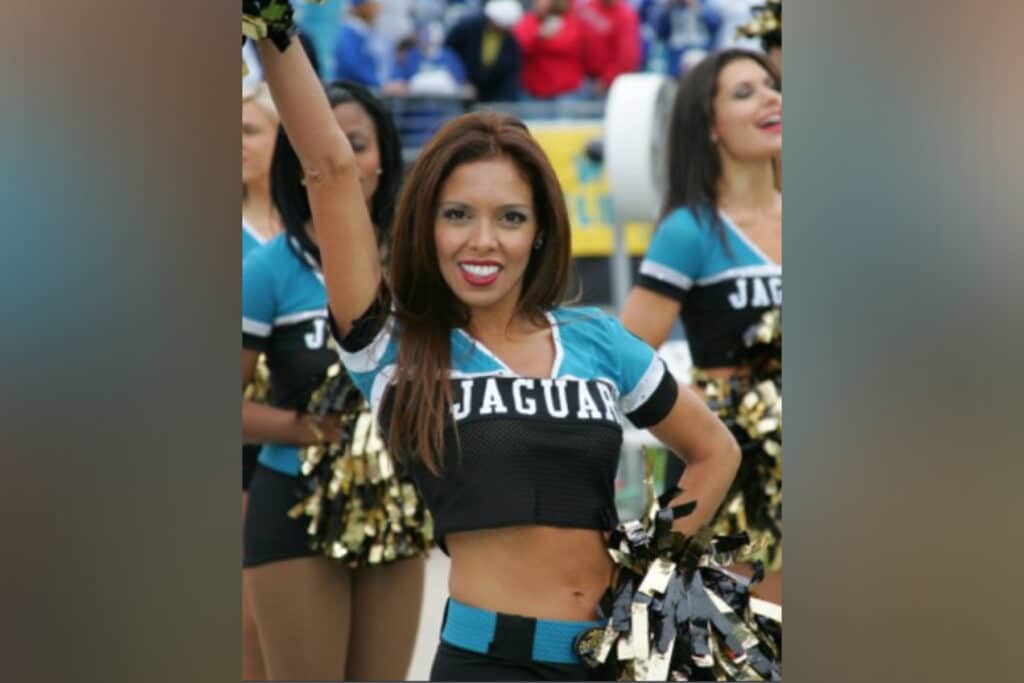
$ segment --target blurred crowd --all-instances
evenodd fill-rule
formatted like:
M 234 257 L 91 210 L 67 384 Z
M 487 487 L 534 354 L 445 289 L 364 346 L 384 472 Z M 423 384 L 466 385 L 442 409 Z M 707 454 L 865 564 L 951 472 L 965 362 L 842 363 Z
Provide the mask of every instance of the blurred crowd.
M 464 102 L 599 101 L 617 75 L 632 72 L 662 73 L 677 77 L 712 51 L 733 46 L 761 49 L 760 40 L 737 37 L 737 29 L 751 18 L 751 10 L 760 0 L 453 0 L 329 0 L 320 6 L 308 6 L 298 20 L 322 80 L 350 80 L 392 97 L 415 96 L 457 99 Z M 254 53 L 247 55 L 252 79 L 261 77 Z

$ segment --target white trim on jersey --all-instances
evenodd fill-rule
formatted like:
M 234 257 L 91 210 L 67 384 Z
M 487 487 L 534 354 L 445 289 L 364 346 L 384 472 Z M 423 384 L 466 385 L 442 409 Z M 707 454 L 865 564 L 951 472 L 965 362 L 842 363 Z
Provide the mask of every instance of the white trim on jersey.
M 325 286 L 325 281 L 319 265 L 309 252 L 306 251 L 298 240 L 294 235 L 289 235 L 289 241 L 295 251 L 300 254 L 302 258 L 311 269 L 314 274 L 321 284 Z
M 545 315 L 550 324 L 552 332 L 552 340 L 555 348 L 555 352 L 551 370 L 543 379 L 552 379 L 557 378 L 564 355 L 559 328 L 559 323 L 551 311 L 546 311 Z M 513 370 L 483 343 L 472 336 L 462 328 L 456 328 L 469 342 L 474 348 L 479 350 L 498 365 L 502 372 L 490 373 L 499 376 L 503 373 L 517 378 L 523 376 Z
M 756 254 L 768 264 L 781 268 L 781 265 L 776 262 L 765 254 L 738 226 L 725 212 L 720 210 L 719 213 L 726 225 L 731 228 L 735 235 L 751 249 Z
M 731 279 L 741 277 L 777 276 L 782 274 L 781 267 L 775 264 L 761 264 L 757 265 L 743 266 L 725 270 L 708 277 L 702 278 L 696 281 L 698 285 L 705 286 Z
M 242 230 L 248 234 L 261 245 L 266 244 L 269 240 L 269 238 L 265 237 L 259 233 L 249 224 L 243 218 L 242 223 Z
M 274 325 L 284 325 L 302 322 L 308 320 L 327 317 L 327 309 L 317 309 L 314 310 L 292 313 L 277 317 L 273 320 Z
M 339 356 L 347 369 L 352 372 L 364 373 L 373 371 L 381 362 L 391 340 L 394 324 L 394 318 L 390 315 L 378 333 L 371 342 L 357 352 L 350 352 L 339 346 Z
M 666 371 L 663 361 L 655 353 L 650 364 L 633 390 L 621 398 L 620 402 L 623 412 L 628 415 L 646 403 L 656 390 L 663 378 Z
M 501 369 L 488 370 L 484 371 L 469 372 L 453 369 L 449 369 L 449 379 L 471 379 L 491 377 L 515 377 L 516 375 L 507 370 Z
M 501 370 L 511 376 L 519 376 L 514 371 L 492 352 L 480 341 L 471 336 L 468 332 L 461 328 L 456 328 L 456 331 L 462 335 L 470 344 L 475 350 L 479 350 L 481 353 L 489 358 L 498 365 Z
M 242 317 L 242 331 L 244 333 L 260 337 L 269 337 L 272 329 L 272 325 L 258 321 Z
M 384 394 L 391 384 L 392 380 L 397 372 L 397 364 L 391 364 L 382 367 L 378 373 L 374 378 L 370 394 L 369 401 L 372 412 L 379 422 L 380 418 L 379 412 Z
M 684 274 L 672 268 L 648 259 L 644 259 L 640 266 L 639 273 L 673 285 L 683 290 L 687 290 L 691 288 L 693 284 L 693 280 Z
M 551 378 L 558 378 L 564 356 L 563 348 L 559 328 L 559 324 L 552 311 L 547 311 L 546 316 L 551 325 L 552 334 L 552 338 L 555 348 L 555 357 L 552 365 Z

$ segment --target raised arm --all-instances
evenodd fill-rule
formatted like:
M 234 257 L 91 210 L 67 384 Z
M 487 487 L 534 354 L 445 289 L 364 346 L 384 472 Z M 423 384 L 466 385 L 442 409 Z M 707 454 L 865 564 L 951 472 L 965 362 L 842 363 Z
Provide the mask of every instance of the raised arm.
M 367 310 L 377 294 L 381 280 L 380 259 L 374 231 L 360 185 L 360 172 L 350 144 L 336 121 L 323 88 L 299 42 L 294 39 L 284 52 L 279 51 L 270 40 L 265 39 L 257 42 L 264 75 L 280 115 L 281 122 L 304 169 L 305 183 L 319 247 L 329 304 L 339 331 L 343 336 L 351 329 L 352 321 Z

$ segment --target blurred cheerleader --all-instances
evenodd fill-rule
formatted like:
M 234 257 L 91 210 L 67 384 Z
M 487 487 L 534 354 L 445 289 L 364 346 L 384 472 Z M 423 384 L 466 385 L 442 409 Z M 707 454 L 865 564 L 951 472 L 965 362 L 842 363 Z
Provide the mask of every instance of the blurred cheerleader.
M 716 530 L 727 534 L 746 530 L 763 549 L 758 558 L 771 570 L 754 592 L 771 601 L 781 603 L 781 354 L 779 320 L 782 302 L 782 196 L 778 188 L 778 163 L 782 142 L 782 98 L 774 65 L 761 53 L 733 48 L 710 55 L 685 76 L 676 95 L 669 132 L 668 189 L 660 220 L 635 285 L 620 315 L 625 326 L 656 348 L 666 341 L 676 317 L 682 317 L 694 364 L 694 387 L 734 433 L 744 453 L 740 471 L 719 515 Z M 674 483 L 680 472 L 670 467 L 667 480 Z
M 270 193 L 270 168 L 278 126 L 278 115 L 269 91 L 262 82 L 243 90 L 242 108 L 242 259 L 280 231 L 280 219 L 272 203 Z M 242 680 L 265 680 L 265 673 L 256 626 L 251 614 L 246 578 L 243 572 L 242 588 Z M 245 443 L 242 449 L 242 514 L 244 518 L 247 505 L 249 484 L 256 466 L 260 445 Z
M 326 324 L 326 295 L 320 270 L 317 226 L 312 218 L 297 157 L 285 132 L 278 135 L 272 166 L 272 194 L 286 231 L 249 255 L 243 267 L 243 386 L 251 380 L 259 353 L 266 353 L 271 378 L 268 404 L 243 402 L 243 430 L 246 440 L 264 443 L 252 482 L 244 533 L 244 566 L 267 673 L 271 680 L 400 680 L 406 675 L 417 631 L 422 599 L 424 561 L 422 556 L 354 568 L 330 558 L 312 547 L 306 520 L 289 514 L 300 498 L 300 448 L 338 443 L 344 437 L 338 413 L 320 415 L 309 412 L 310 400 L 337 359 Z M 356 152 L 362 198 L 377 226 L 388 225 L 402 170 L 399 137 L 388 113 L 374 96 L 358 85 L 339 82 L 326 88 L 334 124 Z

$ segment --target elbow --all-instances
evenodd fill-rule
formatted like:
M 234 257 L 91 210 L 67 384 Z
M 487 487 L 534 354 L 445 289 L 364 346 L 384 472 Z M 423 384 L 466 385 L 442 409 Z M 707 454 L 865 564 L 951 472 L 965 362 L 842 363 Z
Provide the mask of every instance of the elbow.
M 360 171 L 354 155 L 350 152 L 348 154 L 340 153 L 330 153 L 321 158 L 318 164 L 311 170 L 324 180 L 332 184 L 349 181 L 352 177 L 358 181 Z M 306 176 L 310 174 L 309 169 Z
M 738 471 L 741 460 L 741 451 L 738 443 L 731 433 L 726 430 L 727 439 L 723 453 L 724 468 L 728 470 L 730 483 L 734 479 Z
M 344 181 L 352 177 L 358 178 L 360 172 L 355 156 L 350 147 L 347 140 L 341 137 L 340 130 L 338 136 L 331 136 L 335 139 L 329 144 L 323 146 L 322 151 L 314 157 L 302 159 L 302 164 L 305 184 L 309 187 L 325 183 L 332 184 L 339 181 Z

